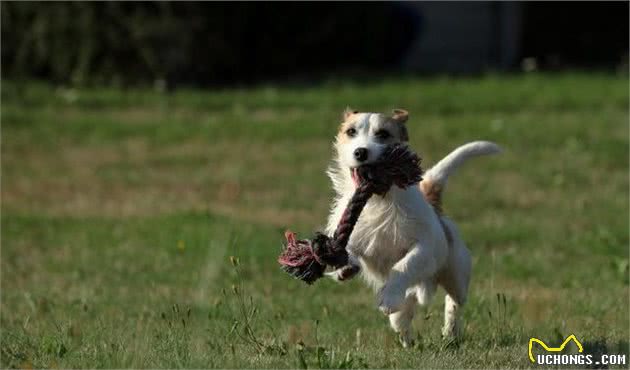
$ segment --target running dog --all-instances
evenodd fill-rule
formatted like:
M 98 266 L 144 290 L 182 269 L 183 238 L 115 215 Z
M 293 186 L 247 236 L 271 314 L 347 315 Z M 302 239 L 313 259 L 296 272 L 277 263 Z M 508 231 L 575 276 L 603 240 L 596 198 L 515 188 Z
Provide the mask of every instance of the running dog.
M 360 271 L 365 280 L 376 289 L 379 309 L 388 316 L 392 328 L 398 333 L 403 346 L 407 347 L 413 343 L 411 326 L 416 304 L 427 305 L 434 294 L 438 285 L 446 290 L 442 336 L 455 338 L 461 334 L 459 312 L 466 300 L 471 272 L 471 260 L 470 253 L 453 221 L 443 215 L 441 208 L 442 195 L 449 175 L 466 160 L 472 157 L 500 152 L 499 145 L 485 141 L 475 141 L 457 148 L 425 173 L 419 185 L 403 189 L 394 186 L 383 196 L 373 196 L 366 205 L 356 225 L 347 247 L 350 257 L 350 265 L 326 274 L 338 281 L 347 280 Z M 385 146 L 389 144 L 408 142 L 407 120 L 409 116 L 407 111 L 398 109 L 389 114 L 359 112 L 346 109 L 334 145 L 336 155 L 328 171 L 336 194 L 325 231 L 332 236 L 341 218 L 343 211 L 358 185 L 357 167 L 376 160 Z

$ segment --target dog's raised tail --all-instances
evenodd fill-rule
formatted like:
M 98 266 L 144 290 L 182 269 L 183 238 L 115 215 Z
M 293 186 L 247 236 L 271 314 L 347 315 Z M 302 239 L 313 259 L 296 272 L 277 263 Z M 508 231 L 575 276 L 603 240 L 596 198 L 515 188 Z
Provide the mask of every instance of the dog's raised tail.
M 487 141 L 475 141 L 462 145 L 454 150 L 426 172 L 423 176 L 423 180 L 420 183 L 420 188 L 426 199 L 437 211 L 441 211 L 442 199 L 442 194 L 445 187 L 449 175 L 464 162 L 468 159 L 477 156 L 493 154 L 501 152 L 501 148 L 497 144 Z

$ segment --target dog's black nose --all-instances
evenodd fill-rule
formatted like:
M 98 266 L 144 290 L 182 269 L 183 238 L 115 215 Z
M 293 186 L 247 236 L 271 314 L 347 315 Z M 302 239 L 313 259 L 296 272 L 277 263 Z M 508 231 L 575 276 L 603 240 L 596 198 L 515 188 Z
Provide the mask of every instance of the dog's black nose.
M 356 148 L 353 154 L 356 160 L 361 162 L 365 161 L 368 157 L 368 150 L 365 148 Z

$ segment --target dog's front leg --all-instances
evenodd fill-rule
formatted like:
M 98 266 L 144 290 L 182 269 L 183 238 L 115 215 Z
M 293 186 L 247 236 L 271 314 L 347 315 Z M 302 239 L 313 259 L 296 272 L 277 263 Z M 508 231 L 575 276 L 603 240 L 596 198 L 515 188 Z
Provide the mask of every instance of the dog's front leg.
M 407 290 L 415 284 L 434 275 L 437 270 L 437 264 L 433 255 L 427 248 L 420 245 L 420 243 L 415 243 L 405 256 L 394 265 L 385 284 L 379 293 L 377 299 L 379 308 L 384 314 L 388 315 L 399 311 L 403 305 L 407 294 Z

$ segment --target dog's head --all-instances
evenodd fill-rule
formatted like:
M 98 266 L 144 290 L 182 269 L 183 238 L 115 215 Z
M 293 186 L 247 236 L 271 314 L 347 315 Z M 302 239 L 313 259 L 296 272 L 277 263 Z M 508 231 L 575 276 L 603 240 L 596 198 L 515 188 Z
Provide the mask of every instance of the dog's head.
M 356 168 L 363 164 L 373 162 L 380 156 L 383 149 L 388 144 L 408 142 L 408 134 L 405 124 L 408 118 L 408 112 L 401 109 L 394 109 L 391 114 L 371 113 L 365 113 L 346 109 L 343 115 L 343 119 L 336 137 L 335 146 L 339 170 L 344 171 L 350 175 L 356 188 L 357 184 L 357 177 Z

